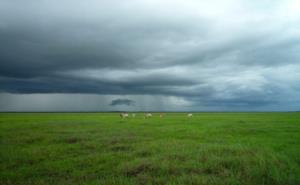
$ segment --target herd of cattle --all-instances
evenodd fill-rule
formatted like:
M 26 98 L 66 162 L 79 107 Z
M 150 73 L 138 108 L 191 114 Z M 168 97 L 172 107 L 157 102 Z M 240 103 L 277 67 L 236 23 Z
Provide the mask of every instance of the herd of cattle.
M 122 118 L 126 118 L 130 117 L 130 114 L 128 113 L 120 113 L 120 117 Z M 144 118 L 149 118 L 153 116 L 153 114 L 151 113 L 144 113 Z M 159 117 L 161 117 L 161 118 L 165 116 L 165 114 L 163 113 L 159 113 Z M 188 117 L 193 117 L 193 114 L 192 113 L 188 113 L 187 116 Z M 134 117 L 132 118 L 136 117 L 136 113 L 131 113 L 131 117 Z

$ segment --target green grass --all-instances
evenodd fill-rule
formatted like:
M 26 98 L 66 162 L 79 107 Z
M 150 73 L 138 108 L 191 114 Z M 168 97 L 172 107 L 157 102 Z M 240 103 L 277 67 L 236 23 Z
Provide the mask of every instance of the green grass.
M 26 184 L 30 185 L 41 184 L 102 184 L 106 185 L 115 184 L 179 184 L 252 185 L 300 185 L 300 113 L 196 113 L 193 118 L 187 118 L 186 114 L 176 113 L 167 113 L 163 119 L 154 114 L 154 118 L 144 119 L 139 112 L 136 118 L 122 119 L 115 113 L 0 113 L 0 135 L 1 143 L 0 158 L 1 162 L 0 175 L 0 184 Z

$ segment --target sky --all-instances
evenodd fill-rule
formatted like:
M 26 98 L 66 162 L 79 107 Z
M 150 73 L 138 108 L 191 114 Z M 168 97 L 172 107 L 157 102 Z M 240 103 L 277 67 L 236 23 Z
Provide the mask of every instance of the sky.
M 0 0 L 0 111 L 300 111 L 300 0 L 209 0 L 109 0 Z

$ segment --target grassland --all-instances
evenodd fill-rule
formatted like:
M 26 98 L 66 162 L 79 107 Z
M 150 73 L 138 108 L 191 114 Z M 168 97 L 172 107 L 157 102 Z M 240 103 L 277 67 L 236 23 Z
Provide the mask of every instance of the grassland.
M 300 185 L 300 113 L 196 113 L 193 118 L 187 118 L 183 113 L 170 113 L 161 119 L 157 115 L 149 119 L 144 119 L 139 113 L 136 118 L 120 119 L 117 113 L 0 113 L 0 129 L 1 143 L 0 158 L 1 162 L 0 177 L 0 184 L 26 184 L 30 185 L 43 184 L 55 185 L 64 184 L 102 184 L 106 185 L 115 184 L 175 184 L 254 185 Z

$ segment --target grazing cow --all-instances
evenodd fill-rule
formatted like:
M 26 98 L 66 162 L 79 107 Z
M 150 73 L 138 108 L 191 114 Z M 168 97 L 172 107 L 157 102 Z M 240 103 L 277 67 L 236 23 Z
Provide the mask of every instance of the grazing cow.
M 152 117 L 152 114 L 150 113 L 145 113 L 145 118 Z
M 121 113 L 120 116 L 121 118 L 125 118 L 129 117 L 128 113 Z
M 193 114 L 192 113 L 188 113 L 187 116 L 188 117 L 193 117 Z

